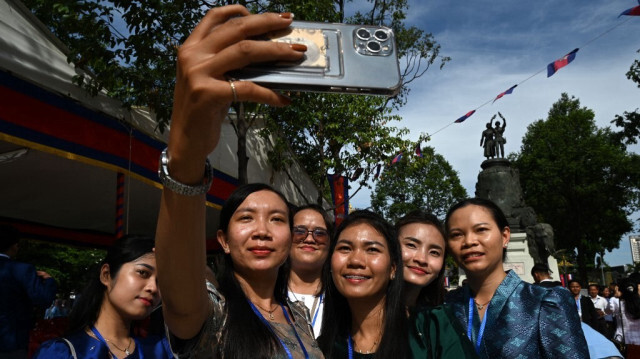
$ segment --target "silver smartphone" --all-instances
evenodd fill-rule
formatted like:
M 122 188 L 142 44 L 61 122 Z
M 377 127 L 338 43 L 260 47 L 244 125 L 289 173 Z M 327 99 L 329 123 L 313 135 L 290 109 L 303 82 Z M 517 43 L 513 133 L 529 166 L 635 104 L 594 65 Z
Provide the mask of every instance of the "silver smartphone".
M 230 77 L 241 80 L 250 80 L 269 88 L 292 91 L 302 91 L 359 94 L 367 94 L 393 96 L 398 93 L 402 84 L 400 74 L 394 34 L 390 28 L 379 26 L 340 24 L 294 21 L 288 29 L 267 34 L 263 40 L 303 44 L 307 46 L 305 56 L 301 61 L 294 63 L 273 63 L 254 65 L 228 73 Z

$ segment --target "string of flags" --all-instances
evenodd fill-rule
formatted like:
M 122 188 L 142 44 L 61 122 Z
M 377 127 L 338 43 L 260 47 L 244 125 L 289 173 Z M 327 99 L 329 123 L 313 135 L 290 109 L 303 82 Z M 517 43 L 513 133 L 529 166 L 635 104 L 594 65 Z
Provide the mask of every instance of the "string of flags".
M 492 100 L 490 100 L 472 110 L 430 135 L 432 136 L 448 127 L 454 123 L 462 123 L 476 113 L 477 110 L 490 103 L 494 103 L 506 95 L 512 94 L 515 88 L 544 71 L 544 68 L 521 82 L 512 86 L 499 94 Z M 564 56 L 550 63 L 546 66 L 547 74 L 547 78 L 552 76 L 561 69 L 573 62 L 580 48 L 576 48 Z M 625 16 L 640 16 L 640 5 L 623 11 L 618 17 Z M 584 44 L 582 48 L 586 47 L 590 43 L 624 23 L 624 21 L 614 26 L 603 33 Z M 392 165 L 399 162 L 403 156 L 402 150 L 394 156 L 389 165 Z M 375 174 L 373 179 L 374 181 L 380 178 L 382 168 L 382 164 L 377 164 Z M 415 148 L 415 155 L 423 159 L 420 141 Z M 353 181 L 362 174 L 361 168 L 358 168 L 352 177 Z M 640 4 L 640 0 L 636 1 Z
M 506 95 L 512 94 L 515 88 L 537 75 L 544 70 L 540 70 L 521 82 L 510 87 L 510 88 L 499 94 L 492 100 L 487 101 L 475 109 L 468 112 L 451 123 L 436 131 L 429 136 L 432 136 L 455 123 L 462 123 L 474 114 L 479 109 L 490 103 L 494 103 L 499 99 Z M 580 48 L 576 48 L 559 59 L 558 59 L 548 64 L 546 68 L 547 72 L 547 78 L 555 74 L 557 71 L 571 63 L 576 57 L 576 55 Z M 625 15 L 626 16 L 640 16 L 640 5 L 639 5 L 623 11 L 618 17 Z M 614 26 L 582 46 L 583 48 L 596 39 L 611 31 L 625 22 L 623 22 Z M 640 4 L 640 0 L 637 1 Z

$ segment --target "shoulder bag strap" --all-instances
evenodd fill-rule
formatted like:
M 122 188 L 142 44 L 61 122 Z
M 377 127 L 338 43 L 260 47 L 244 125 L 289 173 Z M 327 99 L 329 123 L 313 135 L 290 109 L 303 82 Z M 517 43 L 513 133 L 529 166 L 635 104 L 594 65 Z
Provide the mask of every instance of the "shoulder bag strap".
M 65 338 L 62 338 L 67 344 L 69 346 L 73 359 L 77 359 L 77 357 L 75 349 L 73 345 L 70 341 Z

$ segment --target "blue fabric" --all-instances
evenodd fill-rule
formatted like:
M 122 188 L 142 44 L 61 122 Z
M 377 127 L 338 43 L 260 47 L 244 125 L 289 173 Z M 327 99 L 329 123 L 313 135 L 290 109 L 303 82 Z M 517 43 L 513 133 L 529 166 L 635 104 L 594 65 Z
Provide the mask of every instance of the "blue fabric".
M 37 276 L 35 267 L 29 264 L 15 261 L 5 257 L 0 257 L 0 352 L 7 352 L 19 349 L 27 350 L 28 344 L 29 332 L 33 325 L 32 316 L 33 306 L 44 308 L 48 307 L 55 298 L 57 287 L 54 278 L 43 279 Z
M 589 358 L 588 348 L 581 326 L 580 318 L 575 308 L 575 304 L 568 291 L 560 288 L 545 288 L 524 282 L 513 271 L 509 271 L 506 277 L 498 287 L 489 305 L 487 323 L 479 354 L 481 358 L 493 359 L 504 358 L 516 359 L 533 358 L 565 358 L 578 359 Z M 468 306 L 471 293 L 467 285 L 448 294 L 446 300 L 454 309 L 455 315 L 462 326 L 467 329 L 469 311 Z M 480 321 L 476 311 L 473 320 L 472 342 L 476 340 Z
M 600 359 L 605 358 L 616 357 L 623 358 L 623 357 L 618 350 L 614 344 L 600 333 L 585 323 L 581 323 L 582 328 L 587 342 L 590 356 L 591 359 Z
M 150 336 L 146 338 L 136 338 L 136 347 L 133 353 L 126 358 L 137 359 L 166 359 L 173 358 L 168 341 L 166 337 L 154 336 Z M 84 332 L 78 332 L 69 336 L 65 337 L 73 344 L 78 358 L 87 359 L 110 359 L 109 349 L 103 342 L 91 337 Z M 33 359 L 72 359 L 70 348 L 64 340 L 57 338 L 46 342 L 41 345 L 33 357 Z

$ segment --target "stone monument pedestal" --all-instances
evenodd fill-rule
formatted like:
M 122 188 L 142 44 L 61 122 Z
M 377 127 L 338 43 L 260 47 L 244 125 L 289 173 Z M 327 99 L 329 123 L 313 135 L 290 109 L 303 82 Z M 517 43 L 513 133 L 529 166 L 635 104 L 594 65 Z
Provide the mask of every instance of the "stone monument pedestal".
M 553 231 L 550 225 L 538 222 L 533 208 L 526 206 L 521 188 L 517 169 L 511 167 L 510 162 L 503 158 L 492 158 L 482 162 L 481 166 L 483 170 L 479 173 L 476 185 L 476 197 L 487 199 L 491 200 L 499 206 L 506 216 L 511 232 L 511 236 L 504 265 L 504 270 L 514 270 L 522 280 L 530 283 L 534 282 L 531 271 L 535 263 L 546 263 L 552 271 L 551 275 L 554 280 L 559 280 L 559 273 L 557 261 L 551 254 L 555 252 L 555 244 L 553 238 Z M 461 269 L 460 274 L 460 282 L 466 277 Z

